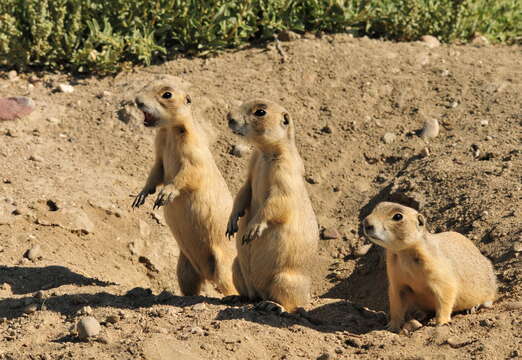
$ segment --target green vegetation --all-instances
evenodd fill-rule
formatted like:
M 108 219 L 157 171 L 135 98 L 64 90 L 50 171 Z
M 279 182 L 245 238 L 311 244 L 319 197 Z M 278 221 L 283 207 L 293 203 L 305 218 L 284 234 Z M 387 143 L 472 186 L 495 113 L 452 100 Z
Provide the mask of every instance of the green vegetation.
M 288 29 L 296 31 L 351 32 L 355 34 L 398 40 L 415 40 L 426 34 L 432 34 L 444 41 L 467 40 L 477 31 L 493 41 L 508 42 L 520 41 L 522 34 L 522 1 L 517 0 L 264 0 L 13 0 L 0 0 L 0 66 L 23 69 L 31 67 L 87 72 L 109 73 L 119 70 L 127 64 L 138 63 L 148 64 L 156 58 L 163 58 L 180 52 L 199 55 L 248 43 L 268 40 L 281 30 Z

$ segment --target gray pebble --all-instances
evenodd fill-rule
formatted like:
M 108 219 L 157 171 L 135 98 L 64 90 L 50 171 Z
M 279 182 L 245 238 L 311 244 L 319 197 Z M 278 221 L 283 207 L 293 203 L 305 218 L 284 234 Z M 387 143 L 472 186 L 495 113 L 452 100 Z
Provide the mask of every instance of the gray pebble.
M 41 257 L 41 249 L 40 245 L 37 244 L 32 247 L 25 252 L 24 257 L 28 259 L 33 261 Z
M 199 303 L 193 306 L 193 310 L 198 311 L 202 311 L 206 309 L 206 305 L 203 303 Z
M 322 239 L 328 240 L 332 239 L 336 239 L 339 238 L 339 234 L 337 230 L 334 228 L 325 228 L 322 233 Z
M 200 327 L 195 326 L 197 327 L 193 327 L 190 329 L 190 333 L 193 334 L 198 335 L 202 335 L 204 334 L 204 330 Z
M 425 139 L 430 138 L 434 138 L 438 136 L 439 132 L 439 123 L 437 119 L 433 118 L 428 118 L 425 122 L 422 130 L 420 136 Z
M 383 139 L 384 143 L 389 144 L 393 143 L 395 141 L 396 137 L 396 135 L 388 132 L 384 134 Z
M 85 340 L 91 337 L 96 336 L 101 332 L 101 327 L 98 321 L 93 317 L 89 316 L 81 319 L 78 323 L 76 328 L 78 335 L 79 339 Z
M 74 88 L 70 85 L 66 84 L 59 84 L 57 90 L 63 93 L 70 93 L 74 92 Z
M 33 154 L 34 155 L 30 155 L 28 159 L 29 160 L 37 162 L 43 162 L 44 160 L 41 156 Z
M 18 75 L 16 71 L 14 70 L 10 70 L 12 71 L 9 71 L 7 75 L 8 79 L 8 80 L 13 81 L 17 81 L 18 79 Z

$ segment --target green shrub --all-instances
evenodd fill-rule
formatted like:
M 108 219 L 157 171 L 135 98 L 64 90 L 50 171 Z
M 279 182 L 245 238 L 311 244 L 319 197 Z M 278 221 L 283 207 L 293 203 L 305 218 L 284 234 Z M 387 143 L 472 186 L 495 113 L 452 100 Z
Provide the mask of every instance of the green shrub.
M 281 30 L 337 32 L 351 31 L 357 34 L 399 40 L 414 40 L 425 34 L 432 34 L 445 41 L 468 39 L 477 31 L 495 41 L 508 42 L 520 39 L 522 32 L 522 1 L 518 0 L 249 0 L 71 0 L 0 0 L 0 65 L 9 68 L 25 69 L 31 67 L 87 72 L 109 73 L 120 70 L 126 64 L 138 63 L 148 64 L 155 59 L 178 53 L 200 54 L 238 46 L 247 42 L 268 40 Z

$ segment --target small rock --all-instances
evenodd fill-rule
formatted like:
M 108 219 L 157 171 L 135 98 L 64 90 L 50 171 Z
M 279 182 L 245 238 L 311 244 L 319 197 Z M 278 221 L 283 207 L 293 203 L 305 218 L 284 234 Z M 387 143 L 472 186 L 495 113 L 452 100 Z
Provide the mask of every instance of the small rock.
M 101 99 L 102 98 L 106 98 L 112 96 L 112 93 L 109 91 L 103 91 L 103 92 L 97 95 L 97 97 Z
M 33 296 L 38 299 L 40 299 L 44 298 L 44 292 L 41 290 L 40 290 L 36 292 Z
M 475 33 L 471 41 L 471 44 L 477 47 L 486 46 L 488 46 L 490 43 L 488 39 L 484 36 L 478 33 Z
M 203 303 L 199 303 L 195 305 L 194 304 L 193 309 L 195 311 L 202 311 L 206 309 L 206 305 Z
M 489 125 L 489 121 L 485 119 L 484 119 L 480 121 L 480 125 L 484 127 Z
M 459 103 L 457 101 L 453 101 L 450 105 L 451 108 L 455 108 L 458 107 Z
M 53 124 L 60 124 L 61 122 L 61 120 L 55 117 L 49 117 L 48 116 L 47 121 Z
M 420 136 L 425 139 L 428 138 L 434 138 L 438 136 L 439 132 L 439 123 L 437 119 L 433 118 L 428 118 L 425 122 L 422 130 Z
M 41 81 L 40 78 L 35 75 L 30 75 L 28 79 L 29 83 L 34 84 L 35 84 Z
M 28 259 L 33 261 L 41 257 L 41 249 L 40 245 L 37 244 L 32 247 L 25 252 L 24 257 Z
M 17 81 L 19 78 L 17 72 L 14 70 L 12 70 L 8 72 L 7 77 L 9 81 Z
M 522 252 L 522 242 L 520 241 L 518 241 L 513 244 L 513 248 L 514 252 Z
M 364 345 L 361 339 L 353 337 L 352 337 L 345 340 L 346 345 L 357 348 L 360 348 Z
M 373 244 L 364 244 L 366 245 L 362 245 L 357 248 L 354 253 L 356 257 L 361 257 L 366 255 L 371 248 Z
M 78 312 L 79 315 L 92 315 L 93 311 L 91 307 L 89 306 L 83 306 Z
M 11 97 L 7 98 L 0 98 L 0 120 L 13 120 L 21 118 L 28 115 L 33 112 L 35 105 L 33 100 L 27 97 Z
M 38 162 L 43 162 L 44 160 L 41 156 L 34 154 L 29 156 L 28 160 Z
M 413 319 L 404 324 L 403 329 L 408 331 L 409 332 L 413 332 L 421 328 L 422 328 L 423 325 L 417 320 L 415 319 Z
M 449 345 L 453 348 L 460 348 L 468 344 L 470 342 L 463 340 L 462 340 L 456 337 L 452 336 L 453 337 L 449 337 L 446 342 Z
M 101 327 L 98 321 L 93 317 L 89 316 L 81 319 L 77 324 L 76 331 L 77 329 L 78 337 L 83 340 L 87 340 L 90 337 L 97 336 L 101 330 Z
M 294 41 L 300 39 L 301 36 L 298 34 L 289 30 L 284 30 L 278 34 L 278 40 L 287 42 L 292 41 Z
M 516 302 L 511 302 L 506 304 L 505 306 L 506 310 L 510 311 L 515 310 L 522 310 L 522 301 L 514 301 Z
M 200 327 L 199 327 L 195 326 L 197 327 L 193 327 L 190 329 L 190 333 L 192 334 L 199 335 L 204 335 L 204 330 Z
M 29 304 L 24 307 L 23 311 L 25 314 L 29 314 L 33 313 L 37 311 L 37 305 L 33 303 L 34 304 Z
M 70 93 L 74 92 L 74 87 L 68 84 L 59 84 L 57 89 L 59 92 L 66 93 Z
M 441 75 L 445 77 L 448 76 L 449 76 L 450 72 L 446 69 L 445 69 L 441 71 Z
M 393 143 L 395 141 L 396 137 L 396 135 L 392 133 L 385 133 L 383 137 L 383 139 L 384 143 L 389 144 Z
M 235 156 L 237 157 L 241 157 L 246 154 L 249 153 L 250 149 L 247 145 L 241 144 L 235 144 L 236 145 L 233 145 L 231 151 L 230 149 L 230 154 Z
M 322 233 L 322 238 L 325 240 L 335 239 L 339 238 L 339 234 L 336 228 L 325 228 Z
M 436 37 L 429 35 L 425 35 L 420 38 L 420 40 L 429 48 L 435 48 L 440 46 L 440 42 Z

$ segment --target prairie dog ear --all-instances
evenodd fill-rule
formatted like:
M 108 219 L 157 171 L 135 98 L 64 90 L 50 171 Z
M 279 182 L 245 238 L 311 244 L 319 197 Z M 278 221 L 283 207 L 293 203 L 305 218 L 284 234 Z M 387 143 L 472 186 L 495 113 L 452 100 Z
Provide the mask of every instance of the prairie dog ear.
M 185 103 L 187 104 L 191 104 L 192 102 L 191 96 L 187 94 L 186 96 Z
M 418 214 L 417 217 L 418 224 L 420 227 L 424 227 L 426 222 L 425 218 L 422 214 Z

